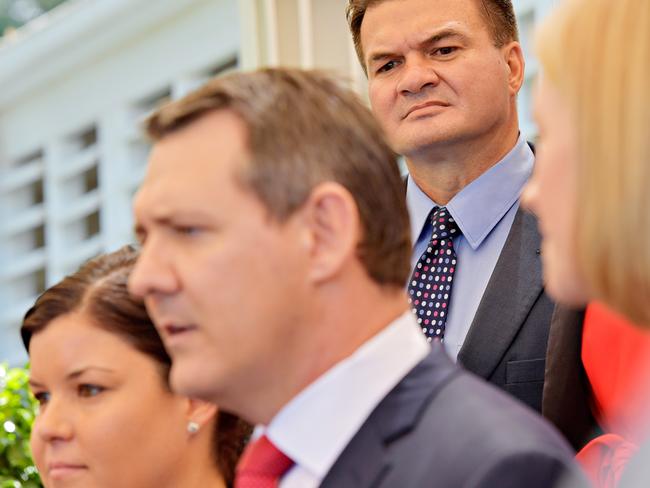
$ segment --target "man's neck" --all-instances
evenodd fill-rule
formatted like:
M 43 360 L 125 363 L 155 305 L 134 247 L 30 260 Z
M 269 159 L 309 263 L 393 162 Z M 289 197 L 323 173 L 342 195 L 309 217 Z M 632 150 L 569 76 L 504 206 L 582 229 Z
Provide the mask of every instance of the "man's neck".
M 408 309 L 406 297 L 402 288 L 372 287 L 375 289 L 356 290 L 346 287 L 332 287 L 332 293 L 338 295 L 334 300 L 325 300 L 322 307 L 315 311 L 316 320 L 304 324 L 296 336 L 306 334 L 302 337 L 296 337 L 296 342 L 285 350 L 284 372 L 276 369 L 271 375 L 267 375 L 255 388 L 249 388 L 237 394 L 237 405 L 226 402 L 229 410 L 236 412 L 251 423 L 267 425 L 288 402 L 314 381 L 341 361 L 348 357 L 366 342 L 395 320 Z M 222 406 L 225 402 L 220 398 Z M 328 303 L 337 305 L 324 305 Z
M 518 139 L 518 129 L 503 138 L 492 138 L 492 141 L 475 143 L 465 142 L 454 145 L 437 145 L 407 157 L 406 161 L 410 176 L 413 180 L 431 200 L 441 205 L 446 205 L 457 193 L 500 161 L 512 150 Z

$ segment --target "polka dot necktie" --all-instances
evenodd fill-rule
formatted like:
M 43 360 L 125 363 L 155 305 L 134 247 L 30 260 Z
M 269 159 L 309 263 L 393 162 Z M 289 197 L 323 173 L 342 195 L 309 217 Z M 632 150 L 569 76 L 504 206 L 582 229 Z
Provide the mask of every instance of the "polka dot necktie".
M 234 484 L 234 488 L 273 488 L 277 487 L 280 479 L 291 466 L 295 463 L 274 445 L 265 434 L 249 444 L 246 448 L 237 466 Z
M 409 302 L 416 317 L 418 324 L 429 341 L 436 339 L 443 340 L 452 287 L 453 278 L 457 262 L 452 239 L 461 234 L 460 229 L 445 207 L 437 207 L 432 210 L 431 221 L 433 228 L 431 239 L 427 247 L 417 262 L 408 287 Z

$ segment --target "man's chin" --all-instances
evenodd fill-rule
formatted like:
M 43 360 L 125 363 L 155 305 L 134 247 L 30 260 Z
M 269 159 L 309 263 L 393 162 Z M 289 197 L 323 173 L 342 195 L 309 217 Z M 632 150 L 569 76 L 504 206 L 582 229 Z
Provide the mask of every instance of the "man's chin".
M 455 134 L 446 134 L 431 130 L 424 130 L 410 133 L 405 137 L 393 142 L 392 147 L 395 152 L 409 158 L 409 156 L 416 156 L 429 151 L 452 145 L 456 140 Z
M 207 380 L 203 377 L 204 371 L 200 369 L 197 371 L 181 363 L 181 361 L 175 361 L 172 365 L 169 378 L 171 390 L 176 394 L 205 401 L 212 401 L 211 389 Z

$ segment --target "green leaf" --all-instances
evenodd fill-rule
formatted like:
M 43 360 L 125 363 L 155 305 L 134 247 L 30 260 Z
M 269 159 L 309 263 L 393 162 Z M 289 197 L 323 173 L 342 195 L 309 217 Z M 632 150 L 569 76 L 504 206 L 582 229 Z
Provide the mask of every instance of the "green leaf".
M 23 484 L 16 480 L 4 480 L 1 485 L 0 483 L 0 488 L 23 488 Z
M 42 488 L 42 484 L 32 460 L 29 443 L 31 429 L 36 413 L 37 403 L 29 392 L 28 384 L 29 374 L 25 368 L 10 368 L 6 365 L 0 363 L 0 488 Z

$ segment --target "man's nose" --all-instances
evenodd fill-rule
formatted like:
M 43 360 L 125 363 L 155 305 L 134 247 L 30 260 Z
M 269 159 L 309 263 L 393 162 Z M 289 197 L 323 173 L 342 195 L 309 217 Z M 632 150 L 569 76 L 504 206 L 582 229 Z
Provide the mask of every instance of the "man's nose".
M 128 286 L 129 292 L 133 295 L 139 298 L 144 298 L 154 293 L 161 293 L 166 294 L 174 292 L 177 286 L 177 281 L 172 271 L 168 257 L 165 257 L 164 251 L 158 243 L 152 239 L 148 238 L 146 243 L 143 244 L 134 267 L 129 277 Z
M 399 93 L 407 95 L 410 94 L 418 94 L 427 87 L 437 86 L 440 81 L 439 75 L 430 61 L 421 57 L 414 57 L 406 60 L 401 72 L 401 76 L 399 80 L 397 88 Z

